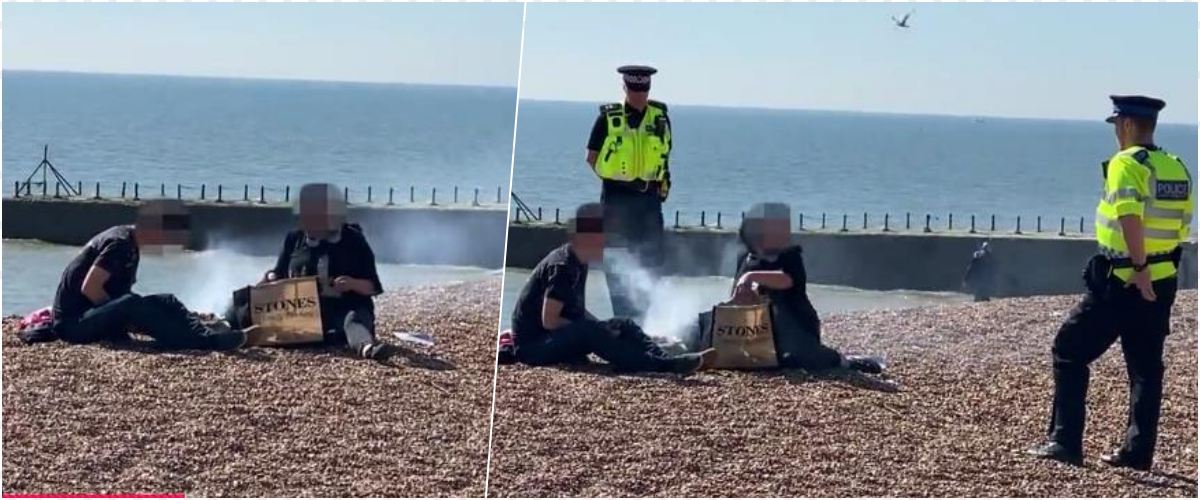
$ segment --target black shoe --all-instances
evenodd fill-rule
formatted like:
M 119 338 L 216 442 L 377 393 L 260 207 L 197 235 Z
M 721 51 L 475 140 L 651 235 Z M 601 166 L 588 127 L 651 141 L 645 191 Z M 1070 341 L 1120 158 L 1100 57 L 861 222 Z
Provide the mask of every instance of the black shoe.
M 1083 458 L 1081 452 L 1073 452 L 1055 441 L 1048 441 L 1047 443 L 1028 450 L 1027 454 L 1038 458 L 1054 460 L 1077 466 L 1083 466 Z
M 209 335 L 212 349 L 222 351 L 227 351 L 239 349 L 245 345 L 247 340 L 247 335 L 241 330 L 231 330 L 229 331 L 218 332 Z
M 881 374 L 883 371 L 883 366 L 877 359 L 867 356 L 850 355 L 845 357 L 846 364 L 846 368 L 864 373 L 873 374 Z
M 1146 460 L 1136 459 L 1129 453 L 1122 449 L 1118 449 L 1111 453 L 1101 455 L 1100 460 L 1109 466 L 1127 468 L 1142 471 L 1146 471 L 1150 470 L 1152 464 L 1152 460 Z
M 705 363 L 705 359 L 703 355 L 699 353 L 689 353 L 673 357 L 671 364 L 672 371 L 681 375 L 686 376 L 690 375 L 701 369 Z

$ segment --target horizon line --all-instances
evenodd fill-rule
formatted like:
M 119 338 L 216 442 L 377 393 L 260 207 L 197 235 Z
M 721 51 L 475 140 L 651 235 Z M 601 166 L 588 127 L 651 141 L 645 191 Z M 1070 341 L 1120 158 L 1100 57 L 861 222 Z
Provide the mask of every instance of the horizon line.
M 494 84 L 410 82 L 397 81 L 347 80 L 334 79 L 289 77 L 209 75 L 71 70 L 3 67 L 0 72 L 46 73 L 54 74 L 175 78 L 184 79 L 236 80 L 258 81 L 391 86 L 453 87 L 516 90 L 516 85 L 510 86 Z M 809 108 L 760 104 L 744 105 L 679 102 L 671 106 L 683 107 L 796 112 L 807 112 L 880 115 L 1015 120 L 1059 121 L 1090 123 L 1091 119 L 1067 117 L 1043 117 L 927 112 L 911 112 L 853 109 Z M 606 102 L 610 100 L 586 100 L 562 98 L 518 97 L 520 101 L 578 104 L 592 104 Z M 1200 126 L 1200 122 L 1172 121 L 1161 121 L 1162 125 Z M 1094 121 L 1103 122 L 1102 117 L 1098 116 Z

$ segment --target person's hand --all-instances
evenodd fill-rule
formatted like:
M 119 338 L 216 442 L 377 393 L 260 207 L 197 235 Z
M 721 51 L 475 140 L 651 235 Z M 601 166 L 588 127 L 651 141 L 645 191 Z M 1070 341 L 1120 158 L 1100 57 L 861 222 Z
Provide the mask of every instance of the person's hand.
M 757 293 L 750 284 L 743 284 L 739 283 L 735 288 L 730 301 L 735 304 L 744 305 L 753 304 L 758 302 L 759 298 Z
M 276 281 L 277 277 L 274 271 L 267 271 L 263 276 L 261 280 L 260 279 L 260 284 Z
M 357 283 L 357 280 L 353 278 L 345 276 L 337 276 L 332 283 L 333 289 L 339 292 L 355 291 Z
M 737 287 L 743 287 L 750 288 L 756 282 L 755 279 L 756 277 L 754 272 L 747 272 L 742 275 L 738 280 L 736 284 Z
M 1144 300 L 1151 302 L 1155 301 L 1156 297 L 1150 277 L 1149 269 L 1147 268 L 1140 271 L 1135 271 L 1130 280 L 1125 287 L 1136 286 L 1141 295 Z

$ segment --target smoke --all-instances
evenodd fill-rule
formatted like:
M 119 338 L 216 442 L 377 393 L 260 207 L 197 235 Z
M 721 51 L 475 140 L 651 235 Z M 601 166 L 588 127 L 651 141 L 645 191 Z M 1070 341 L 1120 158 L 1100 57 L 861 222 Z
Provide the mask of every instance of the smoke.
M 139 288 L 147 290 L 168 290 L 175 295 L 191 310 L 222 315 L 231 303 L 233 290 L 258 282 L 275 260 L 270 257 L 253 255 L 247 245 L 238 243 L 236 239 L 212 238 L 210 242 L 211 246 L 207 250 L 166 255 L 159 259 L 146 259 L 143 263 L 149 272 L 139 274 L 162 282 L 158 283 L 139 283 Z
M 697 286 L 701 280 L 679 276 L 656 277 L 655 273 L 641 264 L 629 251 L 623 248 L 606 248 L 605 253 L 605 266 L 610 270 L 625 276 L 624 282 L 629 289 L 634 303 L 646 305 L 644 316 L 636 319 L 648 334 L 691 345 L 696 342 L 699 332 L 698 315 L 728 298 L 728 284 L 715 289 L 711 286 L 711 279 L 702 279 L 708 286 Z M 672 255 L 672 266 L 680 270 L 694 269 L 699 266 L 699 257 L 685 252 Z M 731 276 L 740 245 L 731 243 L 722 249 L 722 269 L 728 271 L 722 274 Z

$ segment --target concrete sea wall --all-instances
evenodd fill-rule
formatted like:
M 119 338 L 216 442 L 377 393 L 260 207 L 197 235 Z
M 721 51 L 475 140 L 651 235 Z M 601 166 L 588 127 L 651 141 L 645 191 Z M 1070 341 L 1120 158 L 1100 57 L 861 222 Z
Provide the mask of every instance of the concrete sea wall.
M 351 205 L 347 219 L 362 225 L 378 259 L 385 262 L 422 264 L 465 265 L 493 268 L 502 267 L 507 213 L 503 207 L 435 207 L 391 206 L 377 205 Z M 82 245 L 96 233 L 114 225 L 132 223 L 136 213 L 136 202 L 116 200 L 59 200 L 51 198 L 4 198 L 3 203 L 3 238 L 34 239 L 65 245 Z M 189 247 L 193 249 L 226 248 L 252 255 L 276 255 L 287 232 L 298 226 L 290 204 L 276 203 L 190 201 L 188 205 L 192 216 L 193 237 Z
M 964 231 L 946 232 L 815 231 L 805 230 L 793 234 L 793 240 L 803 246 L 808 276 L 813 283 L 880 290 L 958 291 L 974 250 L 986 239 L 990 241 L 996 269 L 995 295 L 1000 296 L 1020 296 L 1077 293 L 1084 291 L 1080 271 L 1096 248 L 1094 241 L 1088 235 L 1066 236 L 995 234 L 971 234 Z M 740 246 L 733 231 L 687 228 L 668 229 L 666 234 L 667 272 L 679 275 L 732 275 Z M 510 224 L 506 266 L 531 268 L 549 251 L 566 240 L 565 228 L 557 224 L 515 222 Z M 1181 287 L 1196 288 L 1196 243 L 1187 242 L 1181 272 Z

